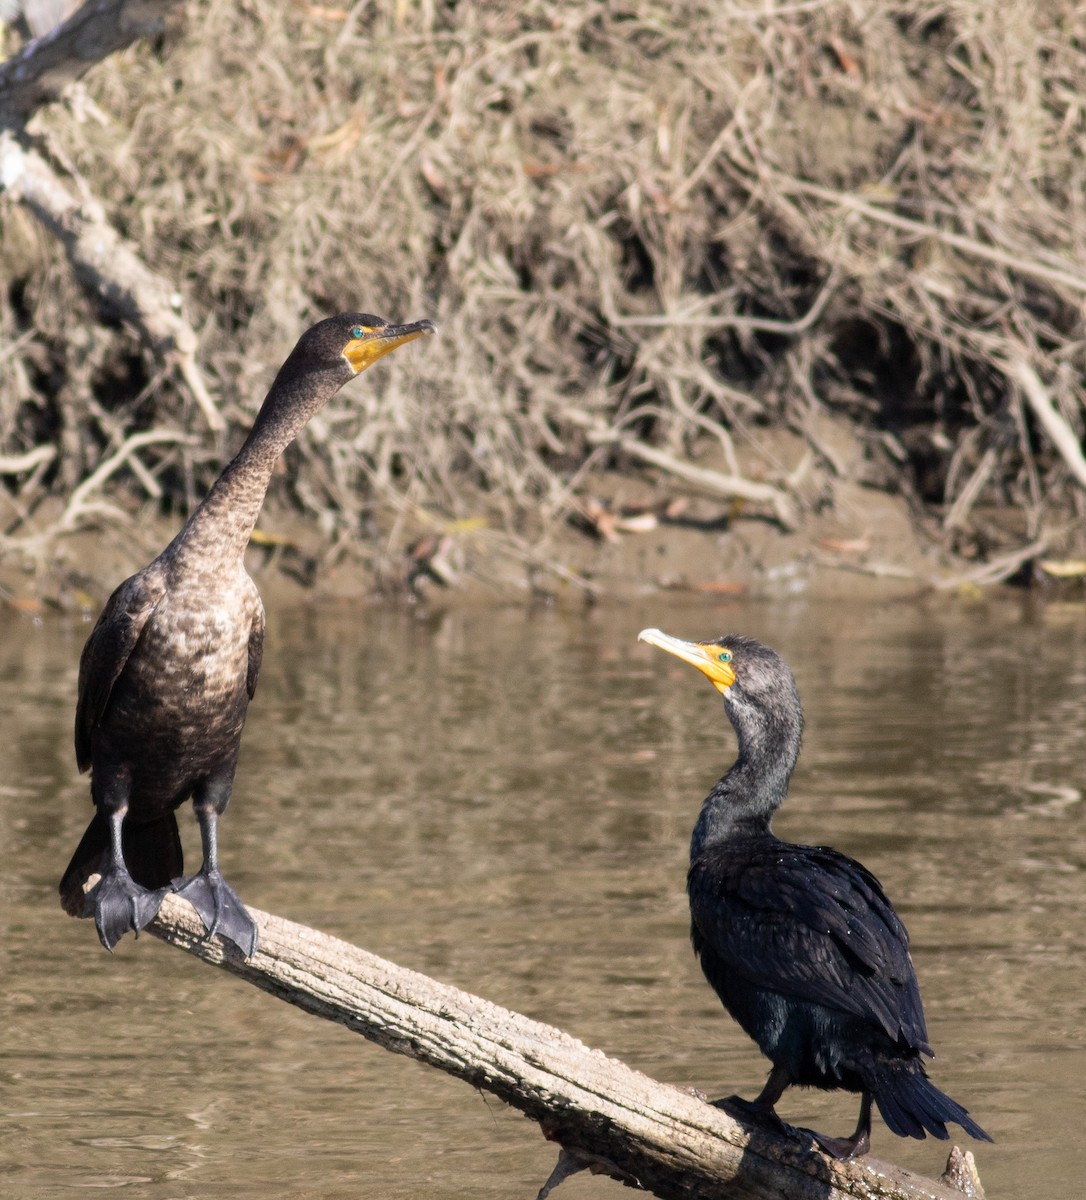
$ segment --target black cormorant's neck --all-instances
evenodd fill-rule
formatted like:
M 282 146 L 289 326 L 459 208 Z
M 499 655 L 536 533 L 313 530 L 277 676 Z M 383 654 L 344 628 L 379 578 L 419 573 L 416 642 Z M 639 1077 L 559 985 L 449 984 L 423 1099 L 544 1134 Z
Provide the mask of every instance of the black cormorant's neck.
M 798 758 L 802 735 L 803 717 L 798 698 L 792 688 L 774 699 L 780 701 L 769 706 L 752 702 L 734 685 L 725 698 L 725 710 L 736 732 L 739 752 L 737 760 L 706 798 L 692 836 L 691 857 L 695 858 L 706 848 L 735 837 L 769 833 L 773 815 L 785 799 L 790 779 Z
M 306 371 L 288 359 L 281 369 L 260 410 L 247 439 L 163 555 L 172 558 L 176 566 L 203 572 L 239 566 L 264 502 L 276 461 L 309 421 L 332 398 L 345 382 L 344 370 Z

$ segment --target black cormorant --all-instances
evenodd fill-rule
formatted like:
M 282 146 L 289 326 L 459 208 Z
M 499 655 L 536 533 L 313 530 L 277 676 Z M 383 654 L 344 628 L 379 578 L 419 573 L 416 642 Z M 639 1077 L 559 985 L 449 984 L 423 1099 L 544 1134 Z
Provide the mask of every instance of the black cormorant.
M 975 1138 L 991 1140 L 963 1108 L 928 1081 L 921 1055 L 932 1055 L 906 931 L 876 878 L 857 862 L 830 848 L 788 844 L 771 833 L 771 817 L 783 802 L 800 749 L 803 715 L 792 671 L 775 651 L 742 635 L 702 643 L 686 642 L 649 628 L 638 637 L 698 667 L 720 692 L 738 740 L 738 759 L 707 796 L 692 836 L 688 887 L 693 947 L 723 1005 L 774 1064 L 764 1089 L 753 1102 L 735 1101 L 754 1116 L 781 1125 L 773 1108 L 787 1086 L 796 1085 L 861 1093 L 860 1119 L 851 1138 L 814 1137 L 828 1153 L 844 1159 L 869 1149 L 872 1100 L 893 1132 L 902 1136 L 947 1138 L 946 1121 L 955 1122 Z
M 261 665 L 265 620 L 260 597 L 244 566 L 244 554 L 263 503 L 275 463 L 308 421 L 349 381 L 394 348 L 435 330 L 430 320 L 397 326 L 370 314 L 348 313 L 325 319 L 307 330 L 280 369 L 243 446 L 165 551 L 114 591 L 85 645 L 80 664 L 75 743 L 79 770 L 91 769 L 91 792 L 96 811 L 59 885 L 63 904 L 71 916 L 94 916 L 100 940 L 110 950 L 127 930 L 138 931 L 152 919 L 170 887 L 191 901 L 208 929 L 231 939 L 248 957 L 256 948 L 257 927 L 217 868 L 216 824 L 231 795 L 245 718 Z M 204 861 L 198 874 L 182 881 L 182 853 L 174 810 L 191 796 L 201 831 Z M 88 893 L 83 888 L 94 873 L 102 877 Z

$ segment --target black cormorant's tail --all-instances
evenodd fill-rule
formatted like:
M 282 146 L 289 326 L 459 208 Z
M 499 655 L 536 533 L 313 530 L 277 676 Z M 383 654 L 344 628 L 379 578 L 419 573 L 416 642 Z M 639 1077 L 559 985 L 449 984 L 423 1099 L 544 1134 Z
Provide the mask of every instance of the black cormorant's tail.
M 165 886 L 183 873 L 183 856 L 177 823 L 173 812 L 169 811 L 154 820 L 137 824 L 127 819 L 122 828 L 122 845 L 126 866 L 133 879 L 143 887 L 154 890 Z M 110 843 L 109 824 L 97 811 L 85 832 L 59 884 L 62 907 L 72 916 L 84 916 L 84 886 L 91 874 L 102 873 L 108 860 Z
M 937 1088 L 928 1078 L 919 1058 L 902 1061 L 880 1063 L 872 1095 L 886 1124 L 896 1135 L 921 1139 L 928 1133 L 945 1141 L 949 1136 L 946 1126 L 947 1122 L 955 1123 L 973 1138 L 991 1142 L 992 1138 L 969 1116 L 967 1110 Z

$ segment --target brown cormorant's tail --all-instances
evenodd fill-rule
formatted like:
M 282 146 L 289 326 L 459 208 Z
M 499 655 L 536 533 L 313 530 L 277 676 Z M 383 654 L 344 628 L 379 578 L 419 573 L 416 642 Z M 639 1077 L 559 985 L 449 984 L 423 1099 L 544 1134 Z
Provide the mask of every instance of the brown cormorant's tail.
M 136 824 L 127 819 L 122 828 L 122 843 L 126 866 L 133 879 L 145 888 L 157 889 L 165 886 L 183 873 L 183 854 L 175 815 L 171 810 L 153 821 Z M 91 874 L 102 873 L 108 861 L 110 839 L 108 822 L 97 811 L 85 832 L 59 884 L 62 907 L 72 916 L 88 915 L 84 906 L 84 886 Z
M 955 1123 L 973 1138 L 990 1142 L 994 1140 L 968 1114 L 962 1106 L 941 1091 L 929 1080 L 919 1059 L 881 1064 L 873 1096 L 887 1127 L 900 1136 L 923 1139 L 928 1133 L 943 1140 L 948 1139 L 947 1122 Z

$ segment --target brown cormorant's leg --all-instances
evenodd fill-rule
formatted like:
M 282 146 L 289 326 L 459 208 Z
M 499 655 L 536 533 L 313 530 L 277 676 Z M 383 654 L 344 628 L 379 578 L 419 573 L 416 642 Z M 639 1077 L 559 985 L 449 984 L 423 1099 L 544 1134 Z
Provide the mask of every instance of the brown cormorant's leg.
M 217 821 L 219 813 L 213 806 L 201 803 L 195 810 L 201 832 L 204 860 L 200 871 L 187 879 L 175 882 L 174 890 L 190 902 L 199 914 L 208 931 L 208 938 L 217 933 L 233 942 L 249 958 L 255 952 L 258 936 L 256 926 L 234 890 L 222 877 L 217 864 Z
M 133 880 L 125 864 L 122 847 L 122 825 L 127 812 L 127 803 L 112 808 L 102 803 L 99 810 L 109 823 L 110 837 L 110 852 L 109 863 L 97 885 L 86 895 L 85 915 L 93 915 L 97 931 L 103 946 L 111 951 L 126 931 L 132 930 L 136 934 L 154 918 L 168 889 L 148 890 Z

